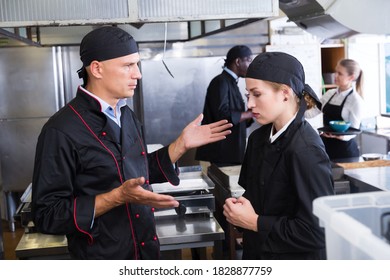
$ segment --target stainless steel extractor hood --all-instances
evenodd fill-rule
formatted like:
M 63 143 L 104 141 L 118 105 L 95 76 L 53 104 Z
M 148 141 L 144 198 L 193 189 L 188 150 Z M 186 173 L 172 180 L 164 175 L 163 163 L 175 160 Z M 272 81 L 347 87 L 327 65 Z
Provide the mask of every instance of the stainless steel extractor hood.
M 390 17 L 387 15 L 390 10 L 390 1 L 386 0 L 292 0 L 279 0 L 279 6 L 289 19 L 305 30 L 323 39 L 342 38 L 346 38 L 357 33 L 374 34 L 390 34 Z
M 246 0 L 244 4 L 240 1 L 224 0 L 163 0 L 69 0 L 65 1 L 61 0 L 40 0 L 18 1 L 0 0 L 0 27 L 53 26 L 100 24 L 117 24 L 163 22 L 227 19 L 236 19 L 265 18 L 278 15 L 279 11 L 278 0 Z
M 228 29 L 232 29 L 259 20 L 279 16 L 279 9 L 278 0 L 246 0 L 244 4 L 240 1 L 224 0 L 137 0 L 36 0 L 20 1 L 0 0 L 0 47 L 8 44 L 7 40 L 1 40 L 2 35 L 10 39 L 16 39 L 23 43 L 34 45 L 44 42 L 45 30 L 52 33 L 65 34 L 70 40 L 81 33 L 85 33 L 82 28 L 106 24 L 125 25 L 137 28 L 147 25 L 154 25 L 147 30 L 159 28 L 169 22 L 169 27 L 173 25 L 180 25 L 180 30 L 184 29 L 188 34 L 184 37 L 180 34 L 172 39 L 179 41 L 190 40 Z M 148 32 L 143 32 L 137 41 L 148 41 Z M 173 36 L 171 31 L 168 36 Z

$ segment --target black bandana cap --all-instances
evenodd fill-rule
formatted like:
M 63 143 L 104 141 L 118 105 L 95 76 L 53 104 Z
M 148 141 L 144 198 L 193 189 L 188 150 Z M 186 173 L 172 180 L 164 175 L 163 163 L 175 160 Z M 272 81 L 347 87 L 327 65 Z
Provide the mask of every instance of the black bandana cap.
M 80 46 L 80 58 L 83 63 L 83 67 L 77 71 L 81 79 L 85 76 L 85 67 L 89 66 L 93 60 L 102 61 L 124 56 L 138 52 L 138 48 L 136 42 L 132 36 L 121 28 L 109 26 L 105 26 L 93 30 L 86 35 L 82 40 Z
M 251 78 L 284 84 L 290 86 L 294 92 L 299 98 L 303 98 L 303 92 L 307 92 L 316 102 L 317 106 L 321 104 L 317 95 L 309 85 L 305 84 L 305 73 L 302 65 L 295 57 L 283 52 L 266 52 L 258 55 L 249 66 L 247 72 L 246 77 Z

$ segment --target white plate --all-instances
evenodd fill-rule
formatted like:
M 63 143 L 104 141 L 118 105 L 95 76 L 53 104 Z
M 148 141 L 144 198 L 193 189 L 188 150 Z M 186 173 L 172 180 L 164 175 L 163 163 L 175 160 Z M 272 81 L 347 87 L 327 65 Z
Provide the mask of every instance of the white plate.
M 384 155 L 379 153 L 365 153 L 367 154 L 362 154 L 362 157 L 365 161 L 376 160 L 382 159 Z

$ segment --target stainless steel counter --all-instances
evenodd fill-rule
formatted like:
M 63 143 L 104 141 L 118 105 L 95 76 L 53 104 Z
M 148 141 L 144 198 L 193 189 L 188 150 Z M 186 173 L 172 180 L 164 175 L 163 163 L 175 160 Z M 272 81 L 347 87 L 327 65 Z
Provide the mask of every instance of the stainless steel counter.
M 161 251 L 182 249 L 185 248 L 193 248 L 214 246 L 214 242 L 220 240 L 224 240 L 224 231 L 214 217 L 209 217 L 206 215 L 193 216 L 191 215 L 187 215 L 183 218 L 179 217 L 169 217 L 156 219 L 156 223 L 157 233 L 160 241 Z
M 215 216 L 218 220 L 222 226 L 226 234 L 225 243 L 228 250 L 229 258 L 232 259 L 237 259 L 239 254 L 238 255 L 236 250 L 237 244 L 237 239 L 242 239 L 242 233 L 237 230 L 233 225 L 228 222 L 223 214 L 223 206 L 226 199 L 231 197 L 235 197 L 237 198 L 243 195 L 244 191 L 245 191 L 238 183 L 241 166 L 239 165 L 233 166 L 219 167 L 213 164 L 208 167 L 207 176 L 215 183 L 214 193 L 216 201 L 216 207 Z
M 61 235 L 49 235 L 38 233 L 25 233 L 22 237 L 17 246 L 15 250 L 16 257 L 20 259 L 70 259 L 67 247 L 67 240 L 65 236 Z
M 214 249 L 215 258 L 222 258 L 222 251 L 219 245 L 225 236 L 222 228 L 215 218 L 213 214 L 215 207 L 214 197 L 212 193 L 214 185 L 209 178 L 202 173 L 200 166 L 189 166 L 180 168 L 180 184 L 176 186 L 166 183 L 152 185 L 153 189 L 156 193 L 165 193 L 174 196 L 181 204 L 185 209 L 184 213 L 177 212 L 177 209 L 158 209 L 155 213 L 156 228 L 161 247 L 161 251 L 179 251 L 185 248 L 203 248 L 216 245 Z M 61 258 L 68 254 L 67 247 L 67 239 L 63 236 L 58 236 L 46 235 L 38 233 L 25 233 L 23 236 L 16 249 L 16 256 L 19 258 L 43 258 L 50 259 L 58 256 Z M 27 203 L 31 201 L 31 197 L 27 193 L 24 202 Z M 154 149 L 155 148 L 148 145 L 148 148 Z M 175 257 L 180 258 L 177 253 Z
M 344 174 L 351 183 L 354 190 L 353 192 L 358 192 L 381 191 L 390 191 L 390 166 L 379 166 L 375 167 L 369 167 L 359 168 L 345 169 Z M 334 162 L 339 163 L 347 163 L 364 162 L 364 159 L 361 157 L 352 157 L 354 158 L 339 159 Z M 390 160 L 389 155 L 384 155 L 383 160 Z
M 156 219 L 156 223 L 157 231 L 161 246 L 161 251 L 177 250 L 185 248 L 197 248 L 214 246 L 215 242 L 224 239 L 224 232 L 219 224 L 214 217 L 210 217 L 206 215 L 187 215 L 183 218 L 175 217 L 160 218 Z M 69 259 L 66 236 L 60 235 L 49 235 L 38 233 L 25 233 L 22 237 L 15 251 L 16 255 L 19 259 Z
M 377 191 L 383 190 L 384 191 L 390 191 L 390 169 L 389 165 L 384 167 L 374 167 L 351 169 L 345 170 L 344 172 L 347 177 L 354 186 L 358 188 L 358 192 Z

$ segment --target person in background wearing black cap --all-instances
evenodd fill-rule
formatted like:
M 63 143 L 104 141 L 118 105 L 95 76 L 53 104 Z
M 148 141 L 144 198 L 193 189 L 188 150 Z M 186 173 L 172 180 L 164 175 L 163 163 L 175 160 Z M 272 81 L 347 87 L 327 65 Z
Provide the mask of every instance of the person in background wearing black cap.
M 127 32 L 115 27 L 102 27 L 93 30 L 84 37 L 80 46 L 80 54 L 83 65 L 79 72 L 85 83 L 78 88 L 76 97 L 49 119 L 42 129 L 37 145 L 32 186 L 32 208 L 35 226 L 42 233 L 67 235 L 69 254 L 76 259 L 158 259 L 160 251 L 153 213 L 155 208 L 177 207 L 178 203 L 172 196 L 153 193 L 150 184 L 168 181 L 174 185 L 179 185 L 178 168 L 174 164 L 188 149 L 223 139 L 229 134 L 231 125 L 225 120 L 212 124 L 201 126 L 201 114 L 183 130 L 179 137 L 170 145 L 148 155 L 141 125 L 133 112 L 126 104 L 126 98 L 132 97 L 141 75 L 138 65 L 140 59 L 136 42 Z
M 259 54 L 249 66 L 246 78 L 246 88 L 248 92 L 248 108 L 252 110 L 255 120 L 262 125 L 249 136 L 247 149 L 238 182 L 245 190 L 243 196 L 238 198 L 229 198 L 225 201 L 224 214 L 229 222 L 243 230 L 243 259 L 326 259 L 324 231 L 319 225 L 319 221 L 312 212 L 312 203 L 315 198 L 334 194 L 331 164 L 320 136 L 305 119 L 306 103 L 303 96 L 308 93 L 313 99 L 319 101 L 315 93 L 305 82 L 305 75 L 301 63 L 293 56 L 279 52 L 272 52 Z
M 212 79 L 207 90 L 203 112 L 204 116 L 202 123 L 207 124 L 221 120 L 226 119 L 233 124 L 231 135 L 226 140 L 206 145 L 198 148 L 196 152 L 195 159 L 216 164 L 217 166 L 240 165 L 243 159 L 246 145 L 246 128 L 253 124 L 252 114 L 250 110 L 246 110 L 246 106 L 237 84 L 239 77 L 245 77 L 247 69 L 252 59 L 252 52 L 247 46 L 241 45 L 233 46 L 228 52 L 222 73 Z

